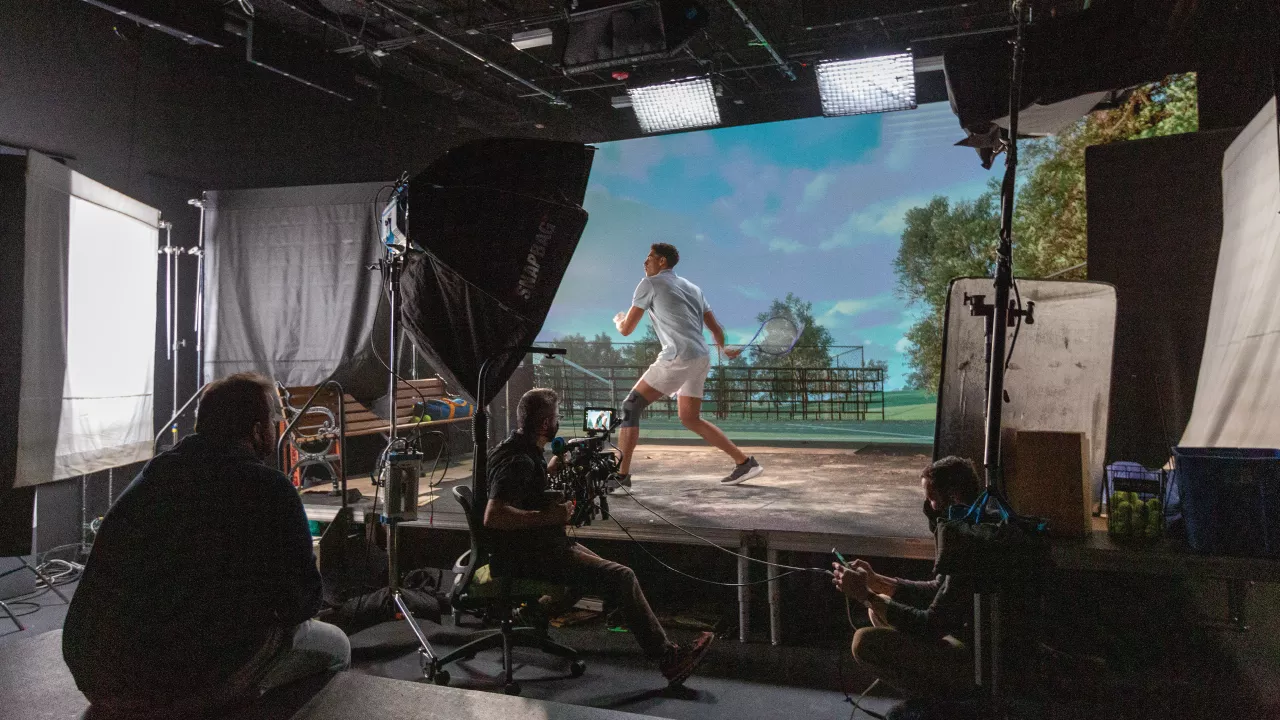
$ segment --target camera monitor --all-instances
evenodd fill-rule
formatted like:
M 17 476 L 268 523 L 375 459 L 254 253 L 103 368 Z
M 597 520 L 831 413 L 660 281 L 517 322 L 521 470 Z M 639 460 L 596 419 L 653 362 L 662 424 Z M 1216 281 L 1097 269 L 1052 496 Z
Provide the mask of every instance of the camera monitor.
M 608 432 L 615 428 L 616 423 L 615 421 L 616 411 L 611 408 L 588 407 L 584 409 L 583 422 L 583 430 L 588 433 L 603 432 Z

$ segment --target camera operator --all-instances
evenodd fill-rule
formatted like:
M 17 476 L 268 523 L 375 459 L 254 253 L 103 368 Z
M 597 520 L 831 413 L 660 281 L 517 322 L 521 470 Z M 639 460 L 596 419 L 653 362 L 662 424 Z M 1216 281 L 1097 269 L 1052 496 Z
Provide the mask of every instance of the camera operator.
M 909 697 L 940 699 L 959 696 L 971 691 L 973 684 L 972 634 L 969 622 L 973 615 L 973 585 L 957 576 L 938 576 L 928 581 L 914 581 L 877 574 L 869 563 L 858 558 L 849 566 L 833 563 L 835 587 L 847 597 L 867 608 L 873 626 L 859 629 L 853 636 L 852 652 L 856 660 L 874 675 Z M 971 461 L 950 455 L 924 469 L 921 480 L 931 524 L 952 505 L 971 505 L 981 495 L 982 485 Z
M 703 632 L 694 642 L 680 647 L 670 641 L 647 601 L 635 575 L 629 567 L 603 559 L 567 537 L 565 527 L 573 513 L 573 503 L 548 496 L 548 470 L 554 471 L 559 458 L 554 458 L 549 469 L 542 450 L 559 432 L 558 397 L 551 389 L 535 388 L 522 395 L 517 408 L 517 430 L 491 453 L 487 472 L 488 498 L 484 513 L 484 526 L 490 530 L 494 549 L 490 570 L 497 576 L 512 576 L 546 581 L 571 587 L 575 593 L 594 592 L 622 610 L 631 631 L 647 657 L 656 663 L 671 686 L 680 685 L 702 660 L 715 635 Z

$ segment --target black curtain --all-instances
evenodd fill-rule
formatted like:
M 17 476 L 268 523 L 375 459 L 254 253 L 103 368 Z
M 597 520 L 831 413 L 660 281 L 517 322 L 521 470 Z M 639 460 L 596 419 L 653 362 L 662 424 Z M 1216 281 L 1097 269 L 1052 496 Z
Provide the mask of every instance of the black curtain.
M 1239 129 L 1229 129 L 1089 147 L 1085 158 L 1088 217 L 1088 277 L 1115 285 L 1117 293 L 1117 316 L 1106 461 L 1136 461 L 1153 468 L 1164 466 L 1190 418 L 1206 334 L 1222 231 L 1221 171 L 1224 154 Z

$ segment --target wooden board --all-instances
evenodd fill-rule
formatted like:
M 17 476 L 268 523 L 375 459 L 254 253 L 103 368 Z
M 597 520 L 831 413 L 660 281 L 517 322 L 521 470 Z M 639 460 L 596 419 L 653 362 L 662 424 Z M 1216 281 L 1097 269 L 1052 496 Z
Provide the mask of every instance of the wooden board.
M 1089 454 L 1086 435 L 1078 433 L 1013 431 L 1006 434 L 1003 453 L 1005 457 L 1005 485 L 1009 501 L 1018 513 L 1047 518 L 1050 524 L 1050 534 L 1059 537 L 1086 537 L 1091 531 L 1091 490 L 1089 476 Z

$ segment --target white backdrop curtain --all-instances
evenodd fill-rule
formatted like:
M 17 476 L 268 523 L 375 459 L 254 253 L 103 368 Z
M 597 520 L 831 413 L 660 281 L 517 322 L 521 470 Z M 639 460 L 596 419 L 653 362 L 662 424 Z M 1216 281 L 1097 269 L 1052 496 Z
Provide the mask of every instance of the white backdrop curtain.
M 157 254 L 159 212 L 34 152 L 28 154 L 25 214 L 21 370 L 15 487 L 63 479 L 144 460 L 151 456 Z
M 1280 314 L 1280 149 L 1278 145 L 1277 104 L 1274 97 L 1229 147 L 1222 166 L 1223 200 L 1223 227 L 1207 333 L 1191 418 L 1181 440 L 1182 446 L 1280 448 Z

